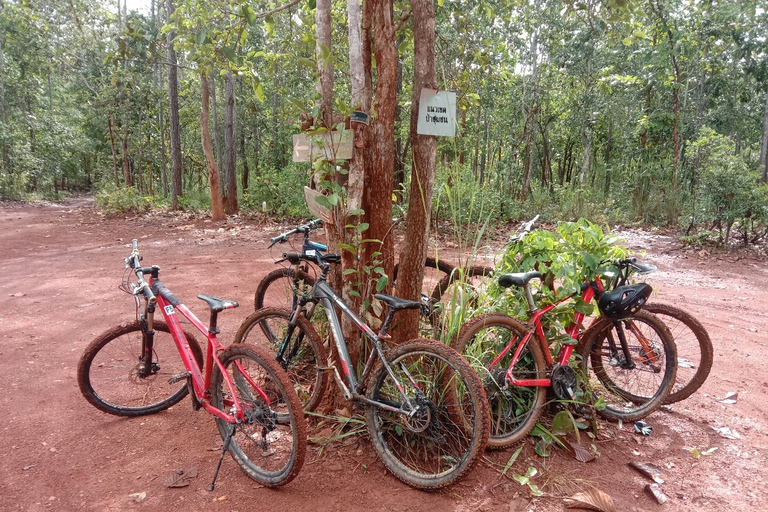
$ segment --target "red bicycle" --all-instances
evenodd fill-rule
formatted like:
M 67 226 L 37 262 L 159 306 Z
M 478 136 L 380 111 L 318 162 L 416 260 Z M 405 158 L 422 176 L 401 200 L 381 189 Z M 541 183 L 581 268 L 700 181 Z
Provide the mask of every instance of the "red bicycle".
M 662 322 L 640 309 L 650 293 L 650 286 L 642 284 L 621 287 L 604 293 L 599 277 L 581 286 L 581 298 L 586 304 L 600 295 L 599 306 L 603 314 L 582 334 L 581 329 L 586 313 L 576 311 L 564 337 L 556 343 L 546 336 L 542 318 L 563 303 L 579 295 L 574 293 L 542 308 L 536 306 L 529 281 L 543 276 L 540 272 L 506 274 L 500 277 L 499 284 L 506 288 L 514 286 L 522 288 L 529 307 L 529 320 L 526 324 L 504 313 L 490 313 L 479 316 L 466 323 L 452 343 L 453 347 L 468 359 L 482 380 L 488 397 L 491 417 L 491 434 L 487 445 L 492 448 L 504 448 L 522 439 L 536 425 L 546 401 L 547 389 L 551 388 L 558 399 L 573 401 L 580 386 L 577 372 L 569 363 L 576 344 L 582 339 L 580 370 L 590 381 L 590 387 L 595 394 L 601 414 L 614 419 L 632 420 L 645 417 L 662 404 L 674 382 L 676 371 L 676 349 L 670 332 Z M 608 347 L 604 331 L 613 329 L 618 333 L 619 346 Z M 597 367 L 594 361 L 605 362 Z
M 86 349 L 78 364 L 78 383 L 83 396 L 98 409 L 114 415 L 132 417 L 156 413 L 169 408 L 190 393 L 194 410 L 204 409 L 215 417 L 224 443 L 209 490 L 213 490 L 224 455 L 228 451 L 248 476 L 266 486 L 275 487 L 291 481 L 302 468 L 306 449 L 306 426 L 300 402 L 288 377 L 273 358 L 257 347 L 240 345 L 227 348 L 218 340 L 217 316 L 220 311 L 237 307 L 236 302 L 205 295 L 197 295 L 210 307 L 210 321 L 207 327 L 159 280 L 159 266 L 141 267 L 137 241 L 133 240 L 132 252 L 126 260 L 126 273 L 120 288 L 135 297 L 137 320 L 111 328 L 95 339 Z M 182 329 L 178 313 L 185 318 L 208 339 L 205 359 L 193 335 Z M 157 306 L 166 322 L 153 320 Z M 138 281 L 132 284 L 127 278 L 132 270 Z

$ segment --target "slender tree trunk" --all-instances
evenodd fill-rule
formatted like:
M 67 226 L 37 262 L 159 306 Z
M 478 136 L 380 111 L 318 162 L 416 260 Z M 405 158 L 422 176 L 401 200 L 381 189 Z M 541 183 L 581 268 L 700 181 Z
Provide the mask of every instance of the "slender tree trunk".
M 208 171 L 210 191 L 212 220 L 215 221 L 220 221 L 225 219 L 224 209 L 220 192 L 220 184 L 218 168 L 215 159 L 211 142 L 209 123 L 209 87 L 206 73 L 201 73 L 202 98 L 201 115 L 201 133 L 202 145 Z
M 113 165 L 113 171 L 115 182 L 116 187 L 119 187 L 120 181 L 117 165 L 117 159 L 115 145 L 115 139 L 113 115 L 108 116 L 108 127 L 110 139 L 110 143 L 112 155 Z
M 768 90 L 766 90 L 766 101 L 762 131 L 760 158 L 760 164 L 762 168 L 762 174 L 761 181 L 764 183 L 768 182 Z
M 320 114 L 322 121 L 320 125 L 330 129 L 333 123 L 333 91 L 334 87 L 333 74 L 332 44 L 331 9 L 331 0 L 316 0 L 316 21 L 317 29 L 316 52 L 319 78 L 318 91 L 321 97 L 321 103 Z
M 406 222 L 405 238 L 399 260 L 398 295 L 409 300 L 419 300 L 424 272 L 424 264 L 427 254 L 431 213 L 431 204 L 435 178 L 437 141 L 435 136 L 417 134 L 417 127 L 421 92 L 423 88 L 437 89 L 435 74 L 435 16 L 433 0 L 411 0 L 411 6 L 414 18 L 414 77 L 411 104 L 410 129 L 412 144 L 412 170 L 408 212 Z M 407 310 L 400 314 L 400 323 L 396 332 L 398 340 L 403 341 L 418 337 L 419 310 Z
M 226 191 L 224 195 L 224 205 L 225 213 L 232 215 L 238 212 L 236 164 L 235 123 L 235 106 L 234 83 L 234 76 L 231 68 L 226 75 L 225 88 L 225 154 L 226 171 L 225 175 Z
M 180 135 L 178 93 L 177 60 L 173 42 L 175 35 L 172 31 L 167 34 L 167 57 L 169 65 L 168 79 L 169 85 L 170 141 L 172 168 L 171 193 L 171 208 L 175 210 L 179 208 L 179 202 L 178 198 L 183 195 L 182 184 L 182 161 Z M 169 19 L 173 13 L 175 8 L 172 0 L 167 0 L 167 7 Z
M 214 148 L 217 165 L 219 169 L 224 169 L 222 162 L 223 154 L 221 150 L 221 143 L 217 97 L 217 86 L 214 73 L 212 70 L 209 74 L 210 79 L 209 88 L 210 93 L 213 119 L 213 134 Z

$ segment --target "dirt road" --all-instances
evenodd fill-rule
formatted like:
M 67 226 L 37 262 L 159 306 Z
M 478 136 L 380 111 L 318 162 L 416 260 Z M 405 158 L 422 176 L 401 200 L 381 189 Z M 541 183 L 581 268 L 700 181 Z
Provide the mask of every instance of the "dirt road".
M 631 427 L 604 424 L 597 446 L 601 456 L 586 465 L 555 449 L 549 459 L 534 455 L 531 441 L 503 478 L 501 472 L 513 451 L 489 453 L 484 464 L 456 486 L 433 494 L 416 491 L 399 482 L 377 461 L 366 435 L 351 436 L 327 445 L 312 444 L 303 471 L 290 485 L 276 491 L 257 487 L 227 456 L 215 492 L 206 491 L 222 444 L 211 416 L 193 412 L 187 400 L 163 413 L 140 419 L 115 418 L 95 410 L 79 394 L 75 373 L 78 359 L 89 341 L 112 325 L 133 319 L 132 298 L 117 290 L 131 238 L 139 238 L 147 262 L 161 265 L 165 281 L 192 309 L 205 313 L 193 297 L 202 292 L 239 301 L 243 307 L 220 317 L 225 341 L 249 311 L 257 281 L 275 266 L 264 242 L 282 228 L 241 220 L 219 225 L 186 216 L 157 215 L 104 219 L 85 202 L 66 205 L 1 205 L 0 212 L 0 373 L 7 392 L 2 397 L 0 488 L 0 510 L 116 511 L 121 510 L 174 511 L 332 510 L 403 511 L 429 510 L 539 512 L 563 510 L 562 497 L 593 486 L 610 494 L 621 511 L 647 511 L 660 507 L 643 488 L 649 481 L 627 465 L 632 461 L 652 462 L 663 469 L 665 482 L 661 487 L 670 500 L 661 510 L 726 512 L 764 509 L 768 496 L 765 487 L 768 440 L 766 349 L 768 342 L 768 264 L 764 258 L 684 253 L 673 239 L 629 233 L 629 245 L 649 251 L 645 259 L 661 268 L 650 281 L 658 290 L 658 298 L 689 310 L 706 325 L 716 347 L 712 375 L 700 391 L 687 400 L 647 418 L 655 429 L 651 437 L 636 436 Z M 164 483 L 178 468 L 195 468 L 199 476 L 186 488 L 166 488 Z M 535 499 L 511 475 L 524 474 L 531 465 L 538 470 L 532 481 L 549 495 Z M 725 439 L 712 428 L 728 426 L 739 438 Z M 730 392 L 739 393 L 735 405 L 716 401 Z M 329 429 L 320 427 L 312 436 L 328 436 Z

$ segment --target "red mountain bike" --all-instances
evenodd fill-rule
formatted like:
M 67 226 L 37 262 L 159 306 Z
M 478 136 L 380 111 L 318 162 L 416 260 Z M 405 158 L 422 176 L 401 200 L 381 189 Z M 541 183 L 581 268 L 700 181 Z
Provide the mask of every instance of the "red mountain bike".
M 133 239 L 133 250 L 127 260 L 127 273 L 134 272 L 138 281 L 131 284 L 125 277 L 120 289 L 135 296 L 137 320 L 111 328 L 95 339 L 86 349 L 78 364 L 78 383 L 84 397 L 99 410 L 119 416 L 142 416 L 168 409 L 190 393 L 194 410 L 204 409 L 215 417 L 224 444 L 209 490 L 213 490 L 224 455 L 227 451 L 251 478 L 266 486 L 279 486 L 291 481 L 302 468 L 306 449 L 306 425 L 299 400 L 288 377 L 272 357 L 257 347 L 240 345 L 227 348 L 218 340 L 217 314 L 238 306 L 235 302 L 204 295 L 198 295 L 210 308 L 209 327 L 203 324 L 159 279 L 159 266 L 141 267 L 137 241 Z M 193 335 L 182 330 L 178 314 L 186 318 L 207 340 L 205 359 Z M 165 322 L 154 321 L 156 307 L 159 307 Z

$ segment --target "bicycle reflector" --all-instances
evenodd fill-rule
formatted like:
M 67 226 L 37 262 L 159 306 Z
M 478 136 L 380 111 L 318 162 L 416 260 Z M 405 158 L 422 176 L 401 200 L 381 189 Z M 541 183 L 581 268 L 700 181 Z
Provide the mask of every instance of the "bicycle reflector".
M 598 306 L 602 314 L 610 318 L 616 319 L 630 317 L 640 310 L 648 299 L 652 291 L 652 287 L 646 283 L 639 283 L 639 284 L 620 286 L 611 291 L 603 293 L 599 299 Z

